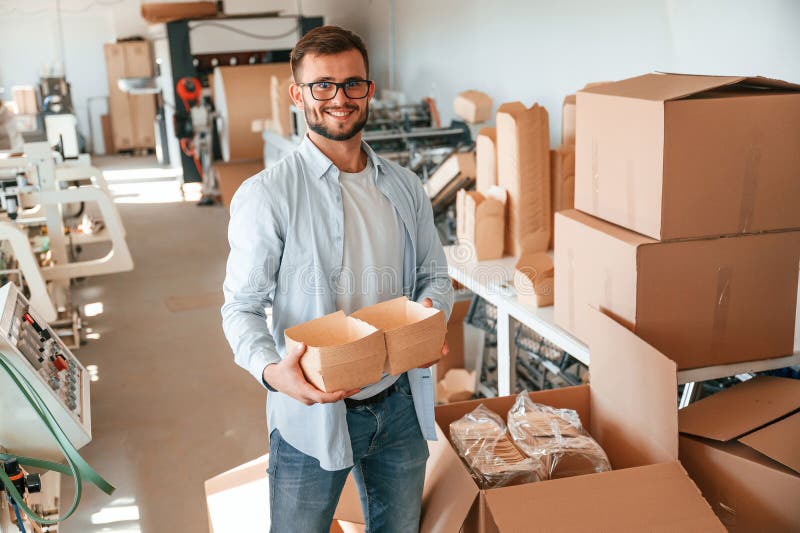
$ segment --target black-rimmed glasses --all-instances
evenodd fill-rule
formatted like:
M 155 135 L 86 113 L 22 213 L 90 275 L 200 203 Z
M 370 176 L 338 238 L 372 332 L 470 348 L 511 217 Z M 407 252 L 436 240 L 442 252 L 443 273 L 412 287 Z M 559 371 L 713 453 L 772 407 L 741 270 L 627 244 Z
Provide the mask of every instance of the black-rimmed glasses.
M 368 95 L 372 80 L 349 80 L 340 83 L 329 81 L 322 81 L 306 83 L 297 83 L 298 86 L 310 88 L 311 94 L 314 99 L 320 101 L 332 100 L 338 93 L 339 89 L 342 89 L 347 97 L 351 99 L 363 99 Z

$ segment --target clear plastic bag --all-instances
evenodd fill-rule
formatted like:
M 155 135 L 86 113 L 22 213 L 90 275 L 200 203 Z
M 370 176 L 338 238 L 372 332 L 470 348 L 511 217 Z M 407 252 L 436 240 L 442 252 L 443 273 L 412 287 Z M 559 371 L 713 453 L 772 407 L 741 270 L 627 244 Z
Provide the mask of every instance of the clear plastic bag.
M 546 480 L 600 472 L 612 470 L 606 454 L 600 446 L 583 428 L 576 411 L 568 409 L 558 409 L 535 403 L 530 398 L 526 392 L 521 392 L 508 414 L 508 429 L 516 445 L 529 457 L 542 462 L 546 470 Z
M 506 432 L 506 427 L 501 417 L 481 404 L 475 409 L 460 419 L 450 424 L 450 437 L 458 452 L 470 468 L 479 485 L 483 489 L 533 482 L 546 479 L 546 471 L 542 462 L 525 456 L 516 448 Z

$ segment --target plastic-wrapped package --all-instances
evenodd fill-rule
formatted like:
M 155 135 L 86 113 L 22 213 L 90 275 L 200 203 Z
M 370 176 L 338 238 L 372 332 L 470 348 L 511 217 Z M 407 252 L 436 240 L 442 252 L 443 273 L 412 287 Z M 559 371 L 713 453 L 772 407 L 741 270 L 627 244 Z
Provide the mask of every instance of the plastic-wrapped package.
M 458 452 L 468 465 L 481 488 L 485 489 L 532 482 L 546 479 L 546 471 L 543 463 L 539 460 L 526 457 L 516 448 L 506 432 L 506 427 L 501 417 L 481 404 L 471 412 L 450 424 L 450 437 Z
M 544 465 L 547 473 L 546 480 L 600 472 L 611 470 L 611 466 L 606 454 L 600 446 L 583 428 L 576 411 L 568 409 L 558 409 L 532 402 L 527 393 L 521 392 L 508 414 L 508 427 L 515 444 L 529 457 L 541 461 Z

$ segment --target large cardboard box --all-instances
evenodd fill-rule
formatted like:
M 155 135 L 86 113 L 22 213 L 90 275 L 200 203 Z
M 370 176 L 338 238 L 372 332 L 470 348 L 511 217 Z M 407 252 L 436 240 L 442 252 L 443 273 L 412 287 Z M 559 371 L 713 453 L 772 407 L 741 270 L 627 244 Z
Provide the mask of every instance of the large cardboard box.
M 590 347 L 592 384 L 531 393 L 534 401 L 560 408 L 576 409 L 582 422 L 607 453 L 614 471 L 487 490 L 479 488 L 448 439 L 449 425 L 482 403 L 504 418 L 515 400 L 514 396 L 465 402 L 436 407 L 439 440 L 429 444 L 430 454 L 423 493 L 422 532 L 518 531 L 533 532 L 586 531 L 725 531 L 678 461 L 678 419 L 675 401 L 677 380 L 675 364 L 609 317 L 593 310 Z
M 680 446 L 680 459 L 722 522 L 730 531 L 745 532 L 753 531 L 772 532 L 800 531 L 800 411 L 800 380 L 761 376 L 691 404 L 679 412 Z
M 549 248 L 551 227 L 549 140 L 548 115 L 546 110 L 537 104 L 528 109 L 519 101 L 501 105 L 497 112 L 496 123 L 497 133 L 498 185 L 508 191 L 507 216 L 507 227 L 505 239 L 505 254 L 517 256 L 524 252 L 544 252 Z
M 684 369 L 785 356 L 793 352 L 800 250 L 800 230 L 697 240 L 660 242 L 575 210 L 557 212 L 555 222 L 555 322 L 586 343 L 589 337 L 590 323 L 586 304 L 595 305 L 608 311 Z
M 377 328 L 382 331 L 385 339 L 386 357 L 385 371 L 393 376 L 441 359 L 441 350 L 445 340 L 446 328 L 444 311 L 426 307 L 405 297 L 400 297 L 354 311 L 350 316 Z
M 647 75 L 585 88 L 577 93 L 577 104 L 581 111 L 577 118 L 575 205 L 578 209 L 660 240 L 736 234 L 800 227 L 800 179 L 800 90 L 800 86 L 766 78 L 664 74 Z
M 218 188 L 222 202 L 226 206 L 230 206 L 230 203 L 235 193 L 244 181 L 264 169 L 264 164 L 262 159 L 254 159 L 234 162 L 218 162 L 213 164 L 213 170 L 216 175 Z
M 479 130 L 476 139 L 476 188 L 479 192 L 483 193 L 487 191 L 492 187 L 497 185 L 497 151 L 496 142 L 497 140 L 495 127 L 484 127 Z

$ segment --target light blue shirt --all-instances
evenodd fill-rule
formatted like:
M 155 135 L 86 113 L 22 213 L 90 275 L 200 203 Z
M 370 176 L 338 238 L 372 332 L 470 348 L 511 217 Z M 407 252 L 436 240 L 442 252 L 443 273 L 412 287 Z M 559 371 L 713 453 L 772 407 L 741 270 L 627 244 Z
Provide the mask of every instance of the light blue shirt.
M 306 137 L 297 150 L 270 168 L 246 180 L 235 194 L 231 204 L 228 234 L 230 249 L 224 286 L 225 303 L 222 308 L 223 330 L 233 350 L 236 363 L 248 371 L 261 384 L 264 368 L 285 356 L 284 329 L 336 311 L 336 286 L 342 269 L 344 225 L 339 169 Z M 394 207 L 405 229 L 405 246 L 402 277 L 402 294 L 416 301 L 428 298 L 449 317 L 454 297 L 446 260 L 434 223 L 431 205 L 418 177 L 410 171 L 377 156 L 367 144 L 362 145 L 375 168 L 375 184 Z M 338 470 L 354 466 L 344 402 L 307 406 L 279 392 L 269 392 L 266 413 L 270 429 L 278 429 L 285 440 L 295 448 L 319 460 L 325 470 Z M 435 440 L 433 386 L 430 369 L 413 369 L 408 372 L 417 418 L 425 439 Z M 272 306 L 272 333 L 266 325 L 265 308 Z

